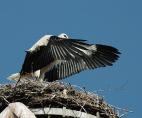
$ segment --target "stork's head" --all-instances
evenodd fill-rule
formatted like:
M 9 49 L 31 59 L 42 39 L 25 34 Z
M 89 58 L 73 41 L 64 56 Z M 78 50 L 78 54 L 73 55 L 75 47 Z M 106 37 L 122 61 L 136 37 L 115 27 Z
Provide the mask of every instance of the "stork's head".
M 66 35 L 68 34 L 62 33 L 61 34 L 57 36 L 60 38 L 64 38 L 67 39 L 70 38 Z

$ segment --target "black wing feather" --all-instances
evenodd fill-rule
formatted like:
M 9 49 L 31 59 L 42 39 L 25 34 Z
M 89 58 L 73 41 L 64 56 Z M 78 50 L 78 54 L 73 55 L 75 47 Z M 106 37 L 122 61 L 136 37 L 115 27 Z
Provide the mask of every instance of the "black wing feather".
M 53 81 L 56 79 L 57 80 L 63 79 L 72 75 L 80 72 L 87 69 L 93 69 L 101 67 L 110 66 L 114 65 L 113 64 L 119 57 L 120 52 L 115 48 L 110 46 L 100 45 L 101 44 L 96 44 L 96 50 L 94 51 L 93 49 L 92 54 L 93 55 L 81 55 L 81 58 L 77 59 L 74 59 L 68 60 L 65 62 L 54 67 L 53 70 L 52 70 L 46 73 L 49 73 L 53 71 L 56 71 L 57 75 L 54 79 L 53 77 Z M 45 80 L 52 80 L 52 78 L 48 77 L 50 76 L 45 76 Z M 59 75 L 61 76 L 58 76 Z
M 79 56 L 85 54 L 77 48 L 85 49 L 84 46 L 89 44 L 83 43 L 87 40 L 83 40 L 67 39 L 61 40 L 61 38 L 55 36 L 50 38 L 48 43 L 47 46 L 42 46 L 38 48 L 39 49 L 32 52 L 27 52 L 23 65 L 21 71 L 21 73 L 30 73 L 40 69 L 46 66 L 55 60 L 68 60 L 76 58 L 77 59 L 81 57 Z
M 83 63 L 83 60 L 78 61 L 76 60 L 69 60 L 65 62 L 53 67 L 53 69 L 52 69 L 48 72 L 45 73 L 44 81 L 45 80 L 51 82 L 57 80 L 63 79 L 72 75 L 80 72 L 84 70 L 84 69 L 88 69 L 86 67 L 88 66 L 83 65 L 86 63 Z M 54 79 L 53 76 L 49 76 L 53 73 L 55 74 Z
M 38 48 L 39 49 L 33 52 L 27 52 L 21 71 L 21 74 L 30 73 L 40 69 L 48 65 L 56 60 L 64 60 L 64 63 L 58 64 L 53 67 L 50 71 L 45 73 L 45 80 L 49 81 L 53 81 L 58 79 L 62 79 L 72 75 L 80 72 L 87 69 L 92 69 L 107 66 L 111 66 L 119 57 L 120 52 L 115 48 L 110 46 L 102 45 L 98 44 L 94 45 L 95 47 L 95 49 L 87 48 L 93 44 L 87 44 L 85 41 L 87 40 L 82 40 L 76 39 L 78 40 L 72 39 L 62 39 L 58 37 L 55 36 L 50 38 L 48 43 L 47 46 L 42 46 Z M 92 52 L 89 55 L 82 51 L 82 50 Z

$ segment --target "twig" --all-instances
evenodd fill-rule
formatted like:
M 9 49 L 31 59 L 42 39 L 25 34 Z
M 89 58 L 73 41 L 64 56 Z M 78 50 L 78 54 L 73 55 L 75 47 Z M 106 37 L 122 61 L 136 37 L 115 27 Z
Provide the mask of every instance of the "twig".
M 8 106 L 10 103 L 4 96 L 0 96 L 6 103 Z

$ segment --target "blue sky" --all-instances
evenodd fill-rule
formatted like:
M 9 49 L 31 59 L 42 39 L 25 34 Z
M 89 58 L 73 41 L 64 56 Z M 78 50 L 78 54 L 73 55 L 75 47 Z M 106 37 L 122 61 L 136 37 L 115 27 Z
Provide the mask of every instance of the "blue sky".
M 130 113 L 124 117 L 127 118 L 135 118 L 141 116 L 142 96 L 141 92 L 142 88 L 142 78 L 141 74 L 142 58 L 141 50 L 142 38 L 141 31 L 142 33 L 142 8 L 141 6 L 142 2 L 138 0 L 133 1 L 133 0 L 83 0 L 70 1 L 64 0 L 22 0 L 24 1 L 16 0 L 0 0 L 0 39 L 1 43 L 0 50 L 0 83 L 5 83 L 10 82 L 5 78 L 12 73 L 18 72 L 21 68 L 24 59 L 25 53 L 24 51 L 29 48 L 41 37 L 46 34 L 52 34 L 57 35 L 64 32 L 73 38 L 79 38 L 88 40 L 88 42 L 93 43 L 97 43 L 111 45 L 118 48 L 122 53 L 120 59 L 112 67 L 102 68 L 91 71 L 85 71 L 64 80 L 63 81 L 78 85 L 79 86 L 86 87 L 86 90 L 93 91 L 102 89 L 105 91 L 101 93 L 109 103 L 122 108 L 127 108 L 135 112 L 134 113 Z

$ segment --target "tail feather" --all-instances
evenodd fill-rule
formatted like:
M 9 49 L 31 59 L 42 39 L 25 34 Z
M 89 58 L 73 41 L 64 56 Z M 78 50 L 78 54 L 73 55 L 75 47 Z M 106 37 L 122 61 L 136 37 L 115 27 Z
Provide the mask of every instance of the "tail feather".
M 16 74 L 11 74 L 7 79 L 11 80 L 18 81 L 20 77 L 20 73 L 14 73 Z

